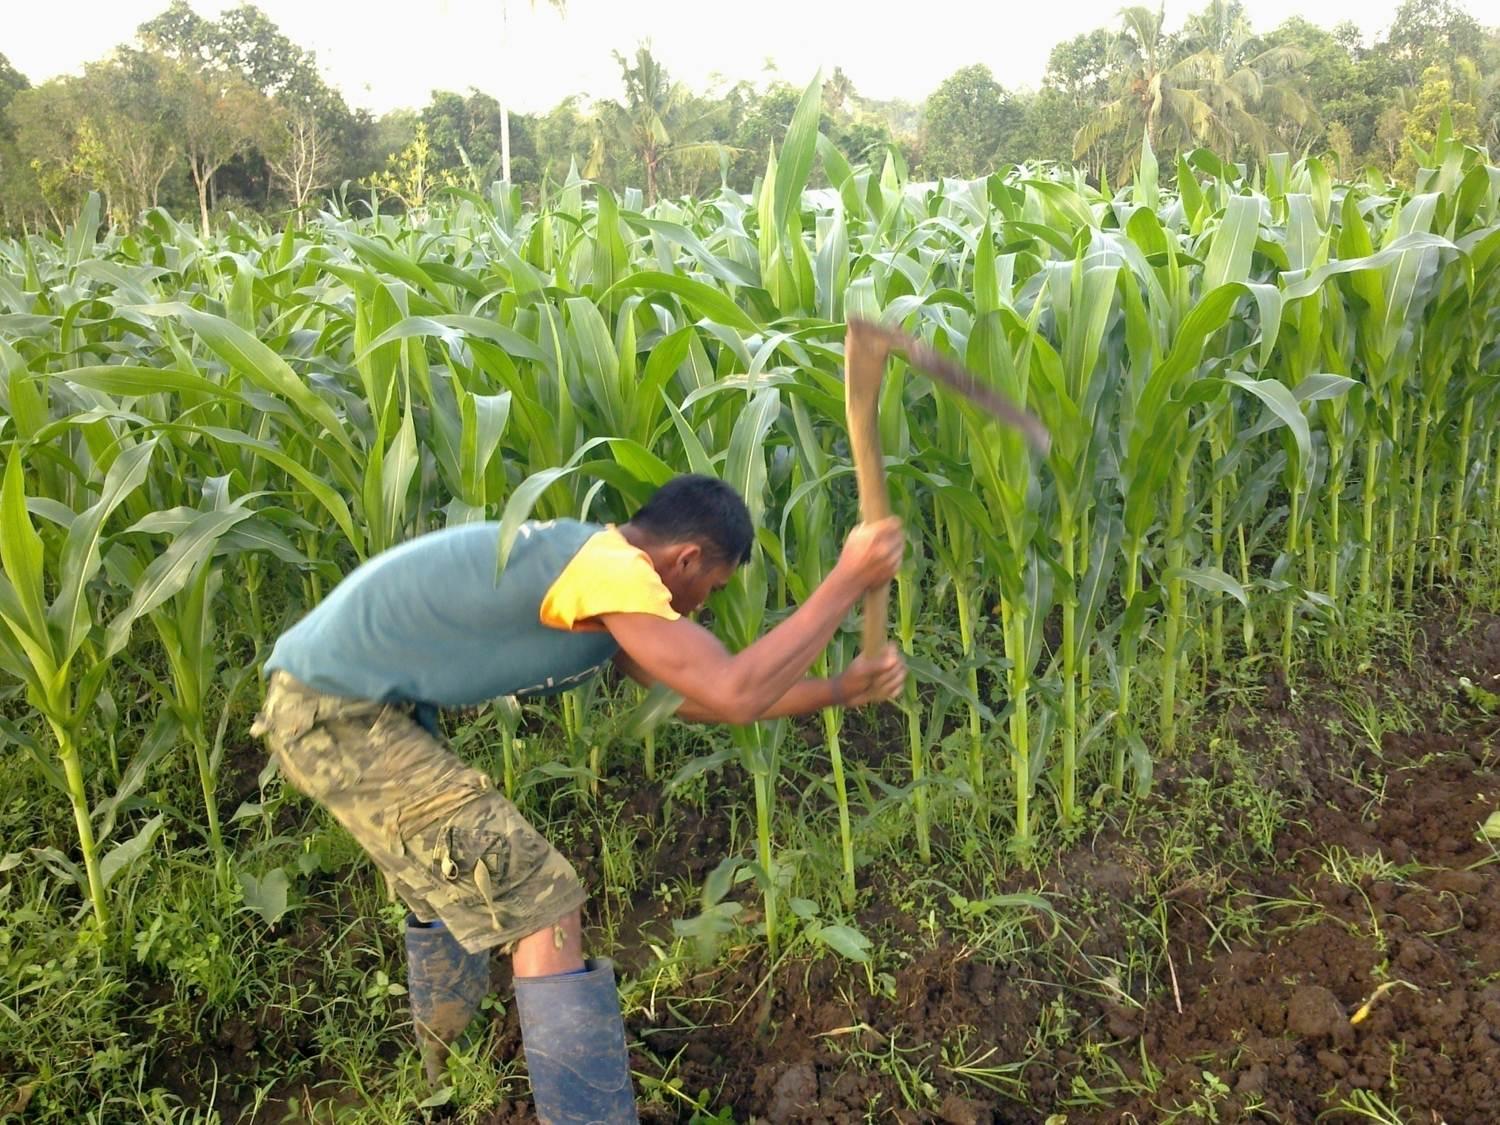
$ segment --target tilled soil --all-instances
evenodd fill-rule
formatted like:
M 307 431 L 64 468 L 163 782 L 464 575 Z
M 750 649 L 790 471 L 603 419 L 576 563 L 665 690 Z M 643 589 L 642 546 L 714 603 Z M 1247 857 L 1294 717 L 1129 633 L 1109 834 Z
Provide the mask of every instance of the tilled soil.
M 1421 636 L 1412 670 L 1373 679 L 1362 690 L 1388 719 L 1402 708 L 1414 733 L 1383 733 L 1379 745 L 1317 684 L 1295 706 L 1279 688 L 1280 709 L 1224 719 L 1267 765 L 1266 783 L 1288 787 L 1298 803 L 1258 869 L 1222 872 L 1209 854 L 1169 886 L 1138 839 L 1114 832 L 1060 856 L 1043 878 L 1063 913 L 1060 933 L 1034 927 L 1045 948 L 1014 963 L 993 964 L 954 934 L 924 935 L 877 902 L 860 919 L 870 932 L 894 925 L 922 949 L 896 976 L 894 995 L 879 998 L 829 959 L 782 971 L 768 1025 L 750 996 L 765 968 L 756 961 L 715 978 L 711 994 L 743 1010 L 731 1021 L 676 1032 L 636 1022 L 637 1068 L 648 1072 L 671 1057 L 686 1090 L 714 1089 L 740 1120 L 755 1117 L 773 1122 L 914 1121 L 1094 1122 L 1369 1120 L 1354 1111 L 1383 1104 L 1414 1123 L 1500 1121 L 1500 860 L 1475 830 L 1500 804 L 1500 723 L 1461 696 L 1457 677 L 1500 688 L 1500 619 L 1485 618 L 1456 641 L 1435 624 Z M 1144 909 L 1165 902 L 1161 955 L 1150 996 L 1110 995 L 1111 967 Z M 1166 772 L 1151 803 L 1169 814 L 1202 762 Z M 965 1081 L 957 1071 L 964 1059 L 984 1065 L 1025 1062 L 1018 1072 Z M 1095 906 L 1086 916 L 1066 912 L 1081 890 Z M 1226 937 L 1226 919 L 1240 918 L 1238 937 Z
M 1397 677 L 1376 703 L 1395 708 L 1404 697 L 1449 704 L 1447 718 L 1413 706 L 1414 733 L 1385 733 L 1380 748 L 1381 770 L 1359 770 L 1375 756 L 1373 744 L 1351 755 L 1343 733 L 1335 734 L 1326 704 L 1308 708 L 1287 725 L 1295 732 L 1293 779 L 1306 793 L 1300 815 L 1276 838 L 1275 863 L 1240 888 L 1258 899 L 1262 931 L 1178 971 L 1181 998 L 1157 996 L 1142 1021 L 1144 1051 L 1163 1072 L 1155 1092 L 1099 1119 L 1162 1120 L 1172 1108 L 1189 1107 L 1185 1120 L 1350 1120 L 1379 1101 L 1409 1121 L 1463 1123 L 1500 1120 L 1500 855 L 1476 830 L 1500 804 L 1500 717 L 1486 716 L 1458 691 L 1460 675 L 1493 689 L 1500 684 L 1500 620 L 1489 618 L 1455 641 L 1435 623 L 1422 639 L 1414 670 Z M 1210 940 L 1201 912 L 1182 910 L 1174 937 L 1186 948 L 1203 948 Z M 1210 1071 L 1231 1093 L 1209 1098 L 1203 1071 Z
M 1164 1072 L 1155 1094 L 1134 1099 L 1127 1108 L 1143 1121 L 1160 1120 L 1163 1107 L 1198 1107 L 1187 1119 L 1206 1119 L 1211 1105 L 1222 1120 L 1308 1121 L 1341 1104 L 1347 1111 L 1330 1119 L 1354 1120 L 1359 1090 L 1379 1095 L 1387 1105 L 1413 1110 L 1415 1121 L 1484 1122 L 1500 1113 L 1500 866 L 1491 847 L 1475 839 L 1475 829 L 1500 803 L 1493 724 L 1482 743 L 1444 735 L 1393 738 L 1387 756 L 1404 765 L 1389 775 L 1384 798 L 1365 821 L 1358 817 L 1363 795 L 1329 777 L 1316 787 L 1319 804 L 1278 841 L 1277 856 L 1288 870 L 1268 872 L 1250 885 L 1254 894 L 1290 903 L 1263 911 L 1267 932 L 1209 960 L 1200 960 L 1178 973 L 1182 1002 L 1159 996 L 1143 1019 L 1144 1051 Z M 1341 848 L 1353 857 L 1382 857 L 1393 866 L 1346 883 L 1329 878 L 1327 857 Z M 1215 1103 L 1207 1099 L 1205 1069 L 1231 1091 Z M 1205 940 L 1204 927 L 1187 922 L 1176 935 L 1185 944 Z M 1366 1017 L 1353 1019 L 1373 997 Z
M 901 909 L 899 884 L 865 895 L 856 923 L 887 950 L 883 982 L 834 957 L 786 959 L 769 990 L 762 946 L 748 943 L 630 1015 L 633 1069 L 675 1079 L 683 1097 L 643 1109 L 643 1121 L 690 1120 L 687 1100 L 705 1091 L 737 1121 L 978 1123 L 1387 1121 L 1469 1123 L 1500 1122 L 1500 858 L 1476 829 L 1500 804 L 1500 724 L 1461 693 L 1458 676 L 1500 691 L 1500 618 L 1482 617 L 1456 637 L 1437 616 L 1418 635 L 1410 668 L 1381 667 L 1339 683 L 1268 684 L 1258 703 L 1199 718 L 1197 743 L 1228 737 L 1244 750 L 1235 767 L 1210 754 L 1162 766 L 1153 794 L 1130 815 L 1057 854 L 1040 873 L 1017 871 L 986 887 L 948 870 L 943 880 L 972 899 L 1011 892 L 1045 893 L 1058 912 L 1011 911 L 1015 956 L 997 958 L 975 923 L 913 917 Z M 661 794 L 643 785 L 623 815 L 638 816 L 651 871 L 698 886 L 724 852 L 727 812 L 676 810 L 671 833 L 653 822 Z M 1204 787 L 1245 786 L 1244 768 L 1289 799 L 1287 820 L 1252 854 L 1241 843 L 1255 832 L 1253 802 L 1197 803 L 1223 811 L 1219 823 L 1179 825 L 1176 811 Z M 640 940 L 611 952 L 626 975 L 639 978 L 683 908 L 643 896 L 629 916 Z M 494 1029 L 501 1054 L 520 1053 L 519 1032 L 509 1003 Z M 482 1116 L 487 1125 L 536 1120 L 521 1100 Z M 596 886 L 600 873 L 587 841 L 574 857 L 586 882 Z M 1371 699 L 1363 719 L 1339 701 Z M 505 962 L 495 960 L 496 982 L 508 1000 Z

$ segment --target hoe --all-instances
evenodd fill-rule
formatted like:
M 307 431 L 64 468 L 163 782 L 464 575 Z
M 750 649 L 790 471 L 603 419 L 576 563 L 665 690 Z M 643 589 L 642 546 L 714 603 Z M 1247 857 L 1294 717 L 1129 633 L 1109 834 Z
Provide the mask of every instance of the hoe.
M 1045 455 L 1050 445 L 1050 437 L 1040 421 L 979 380 L 969 370 L 906 333 L 863 319 L 849 318 L 845 346 L 845 390 L 846 410 L 862 520 L 868 523 L 891 515 L 878 427 L 878 406 L 887 355 L 894 350 L 903 353 L 909 365 L 948 389 L 954 391 L 1002 423 L 1020 431 L 1037 454 Z M 871 655 L 885 644 L 889 589 L 885 587 L 865 595 L 862 646 L 864 652 Z

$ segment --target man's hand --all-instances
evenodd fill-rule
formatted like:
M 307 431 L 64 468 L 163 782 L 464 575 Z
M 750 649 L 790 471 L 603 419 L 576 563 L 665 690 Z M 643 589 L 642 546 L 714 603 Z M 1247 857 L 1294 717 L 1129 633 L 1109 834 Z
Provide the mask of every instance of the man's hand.
M 901 563 L 905 548 L 904 527 L 899 517 L 892 516 L 872 523 L 861 523 L 851 531 L 845 542 L 837 567 L 857 581 L 861 590 L 879 586 L 893 579 Z
M 901 520 L 892 518 L 854 528 L 833 570 L 788 618 L 738 653 L 731 654 L 709 632 L 686 617 L 671 621 L 646 613 L 606 613 L 599 618 L 628 659 L 621 666 L 644 683 L 664 683 L 687 701 L 681 714 L 734 724 L 746 724 L 767 718 L 804 713 L 829 704 L 829 689 L 822 680 L 804 680 L 810 664 L 826 647 L 838 625 L 862 594 L 894 577 L 900 565 L 905 545 Z M 847 681 L 848 691 L 834 704 L 865 703 L 888 698 L 900 688 L 904 674 L 898 654 L 850 666 L 864 669 Z
M 893 644 L 889 644 L 871 656 L 859 655 L 839 674 L 837 688 L 845 706 L 852 707 L 891 700 L 901 692 L 906 676 L 906 667 L 900 650 Z

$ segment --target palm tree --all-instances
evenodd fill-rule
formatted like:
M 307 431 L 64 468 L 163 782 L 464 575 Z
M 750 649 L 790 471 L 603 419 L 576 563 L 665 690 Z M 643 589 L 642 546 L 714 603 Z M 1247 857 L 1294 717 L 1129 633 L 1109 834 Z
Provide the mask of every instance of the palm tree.
M 626 101 L 602 105 L 595 120 L 594 146 L 585 174 L 597 179 L 614 151 L 628 151 L 640 160 L 644 174 L 646 204 L 656 201 L 663 179 L 673 167 L 720 157 L 735 151 L 721 143 L 703 139 L 716 106 L 701 107 L 685 86 L 672 80 L 663 66 L 651 54 L 649 43 L 637 47 L 634 64 L 616 51 L 614 56 L 621 66 Z
M 508 184 L 511 178 L 509 117 L 506 98 L 502 93 L 497 99 L 500 109 L 501 157 L 501 177 Z M 509 0 L 499 0 L 501 20 L 501 34 L 500 55 L 503 66 L 510 46 L 508 20 Z M 549 5 L 563 17 L 566 13 L 567 0 L 548 0 Z M 537 4 L 536 0 L 529 0 L 531 11 L 535 11 Z M 509 78 L 509 66 L 506 70 Z
M 1122 134 L 1129 138 L 1119 172 L 1122 180 L 1139 161 L 1142 139 L 1149 137 L 1153 150 L 1166 153 L 1203 144 L 1231 154 L 1245 144 L 1263 155 L 1273 134 L 1260 114 L 1269 113 L 1295 121 L 1304 121 L 1312 111 L 1286 78 L 1305 56 L 1297 47 L 1263 49 L 1251 33 L 1239 4 L 1233 0 L 1212 0 L 1207 10 L 1190 19 L 1179 37 L 1165 33 L 1163 8 L 1129 7 L 1121 11 L 1121 27 L 1111 44 L 1110 57 L 1116 69 L 1116 95 L 1075 136 L 1075 156 L 1080 156 L 1107 136 Z
M 1181 65 L 1191 73 L 1194 88 L 1211 113 L 1195 141 L 1229 154 L 1246 145 L 1261 159 L 1270 149 L 1276 134 L 1267 122 L 1276 121 L 1305 127 L 1317 116 L 1294 82 L 1297 69 L 1307 60 L 1306 52 L 1292 45 L 1266 49 L 1252 33 L 1239 0 L 1212 0 L 1207 9 L 1188 19 L 1182 38 L 1186 55 Z
M 1110 44 L 1109 56 L 1117 75 L 1113 82 L 1118 94 L 1078 131 L 1074 144 L 1076 158 L 1111 134 L 1122 133 L 1131 139 L 1126 145 L 1119 176 L 1122 180 L 1139 161 L 1143 138 L 1149 137 L 1153 150 L 1169 151 L 1191 136 L 1211 112 L 1193 89 L 1194 71 L 1174 57 L 1173 42 L 1165 32 L 1163 7 L 1154 11 L 1141 5 L 1121 9 L 1121 27 Z

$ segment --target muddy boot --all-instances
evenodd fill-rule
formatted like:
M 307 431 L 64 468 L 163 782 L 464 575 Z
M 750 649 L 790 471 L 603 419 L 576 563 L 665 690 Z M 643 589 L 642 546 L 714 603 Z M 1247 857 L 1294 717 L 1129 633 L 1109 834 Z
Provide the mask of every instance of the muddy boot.
M 633 1125 L 638 1121 L 612 964 L 609 960 L 588 960 L 584 970 L 576 973 L 515 979 L 515 992 L 536 1112 L 543 1125 L 595 1123 L 602 1125 Z
M 440 920 L 426 925 L 408 914 L 405 936 L 408 964 L 408 989 L 410 1005 L 428 1079 L 435 1087 L 441 1083 L 450 1046 L 466 1028 L 489 989 L 489 951 L 468 954 Z

